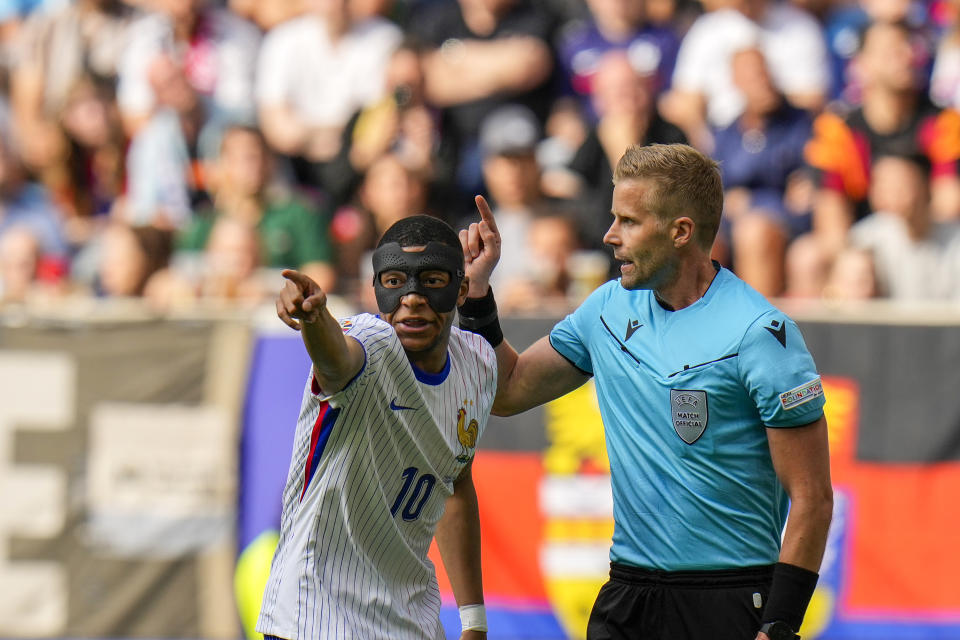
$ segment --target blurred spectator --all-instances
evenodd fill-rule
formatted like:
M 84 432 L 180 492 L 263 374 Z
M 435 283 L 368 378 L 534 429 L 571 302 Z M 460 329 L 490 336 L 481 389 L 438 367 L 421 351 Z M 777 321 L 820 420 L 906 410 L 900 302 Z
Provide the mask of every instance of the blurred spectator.
M 819 241 L 810 233 L 799 236 L 790 245 L 785 258 L 785 290 L 782 297 L 800 299 L 818 299 L 822 297 L 831 275 L 833 258 Z
M 408 40 L 392 53 L 386 70 L 384 97 L 354 114 L 345 129 L 341 151 L 326 173 L 328 194 L 336 205 L 351 195 L 371 164 L 387 152 L 392 153 L 409 169 L 417 172 L 429 180 L 433 194 L 448 197 L 454 188 L 456 151 L 450 138 L 442 135 L 439 112 L 425 102 L 422 51 L 418 46 Z
M 124 167 L 125 141 L 115 104 L 109 91 L 89 79 L 81 78 L 68 94 L 59 119 L 59 124 L 66 146 L 65 153 L 60 160 L 38 172 L 40 178 L 51 191 L 53 197 L 65 214 L 64 228 L 72 248 L 77 249 L 89 240 L 103 222 L 123 190 L 125 174 Z
M 182 228 L 191 220 L 194 210 L 205 202 L 206 196 L 201 160 L 212 156 L 213 132 L 210 127 L 204 127 L 206 113 L 202 102 L 181 68 L 170 58 L 162 56 L 152 60 L 150 71 L 153 84 L 164 106 L 155 112 L 132 140 L 127 155 L 127 188 L 121 214 L 126 221 L 136 226 L 151 225 L 172 229 Z
M 650 86 L 650 77 L 638 74 L 623 51 L 613 51 L 604 55 L 593 78 L 594 92 L 592 97 L 599 120 L 588 132 L 585 140 L 570 162 L 569 170 L 580 179 L 576 191 L 564 195 L 577 201 L 578 223 L 584 234 L 584 246 L 593 249 L 604 249 L 603 237 L 611 222 L 609 214 L 613 168 L 628 146 L 636 144 L 672 143 L 687 142 L 683 132 L 660 116 Z
M 825 21 L 831 10 L 835 5 L 842 4 L 849 4 L 851 0 L 787 0 L 793 5 L 803 10 L 822 23 Z
M 951 107 L 960 109 L 960 3 L 951 2 L 953 15 L 948 28 L 941 36 L 937 45 L 930 83 L 930 96 L 936 104 L 943 107 Z
M 549 80 L 553 69 L 553 56 L 549 46 L 554 26 L 552 17 L 531 0 L 458 0 L 454 2 L 426 2 L 410 24 L 411 33 L 430 48 L 424 59 L 426 94 L 428 102 L 446 109 L 445 136 L 453 136 L 460 160 L 457 174 L 459 187 L 467 194 L 476 193 L 482 186 L 482 158 L 477 139 L 481 123 L 492 110 L 505 103 L 520 103 L 530 108 L 541 122 L 546 119 L 553 96 Z
M 875 23 L 866 31 L 856 63 L 863 87 L 863 104 L 844 117 L 828 111 L 817 117 L 813 125 L 814 135 L 805 150 L 806 159 L 817 171 L 818 189 L 814 200 L 813 219 L 814 232 L 829 252 L 836 252 L 843 246 L 849 225 L 869 212 L 867 199 L 872 159 L 884 155 L 925 156 L 932 165 L 933 214 L 940 219 L 957 218 L 960 214 L 960 180 L 958 176 L 960 153 L 960 112 L 937 109 L 918 89 L 918 70 L 913 63 L 909 29 L 900 23 Z
M 256 227 L 244 221 L 228 217 L 222 217 L 213 225 L 204 255 L 204 270 L 199 292 L 201 298 L 222 301 L 229 301 L 253 305 L 261 303 L 274 291 L 269 287 L 264 273 L 259 270 L 261 266 L 259 236 Z
M 49 268 L 61 276 L 66 274 L 69 257 L 69 247 L 61 226 L 62 214 L 55 206 L 42 186 L 27 180 L 21 165 L 8 137 L 0 135 L 0 240 L 8 230 L 20 227 L 29 229 L 38 243 L 42 257 L 49 262 Z
M 580 243 L 575 225 L 569 218 L 557 215 L 535 217 L 528 228 L 527 247 L 533 267 L 529 279 L 517 279 L 512 284 L 511 289 L 504 292 L 517 302 L 512 302 L 514 308 L 545 312 L 565 312 L 570 308 L 575 266 L 572 259 L 580 250 Z
M 128 134 L 133 135 L 147 122 L 162 100 L 151 80 L 153 64 L 157 58 L 166 58 L 182 72 L 188 84 L 203 102 L 207 117 L 219 121 L 250 118 L 253 113 L 253 80 L 260 35 L 256 27 L 210 0 L 153 0 L 152 5 L 158 11 L 145 16 L 130 26 L 129 45 L 124 52 L 119 78 L 118 101 Z
M 596 119 L 591 99 L 593 80 L 604 54 L 612 50 L 623 51 L 637 73 L 650 77 L 649 85 L 654 95 L 668 88 L 680 42 L 678 36 L 670 29 L 649 24 L 645 15 L 648 0 L 586 0 L 590 15 L 589 19 L 572 23 L 564 28 L 557 45 L 559 62 L 566 82 L 574 93 L 581 98 L 583 108 L 592 121 Z
M 334 256 L 325 218 L 275 182 L 273 164 L 261 133 L 256 128 L 234 125 L 225 131 L 221 141 L 219 157 L 209 166 L 209 186 L 213 199 L 213 208 L 199 213 L 191 224 L 180 234 L 177 244 L 180 250 L 200 254 L 210 241 L 212 229 L 221 218 L 232 218 L 254 226 L 259 244 L 258 253 L 264 266 L 277 269 L 292 268 L 307 274 L 328 292 L 333 289 L 335 277 L 333 268 Z
M 735 120 L 743 110 L 744 98 L 733 83 L 730 61 L 734 52 L 756 46 L 763 51 L 774 83 L 792 106 L 809 110 L 819 109 L 823 105 L 829 86 L 829 69 L 823 36 L 819 25 L 810 15 L 788 3 L 768 0 L 731 0 L 714 3 L 720 8 L 710 11 L 698 18 L 682 41 L 673 78 L 673 85 L 663 104 L 665 115 L 684 129 L 695 145 L 709 149 L 713 146 L 706 122 L 715 127 L 725 127 Z
M 305 13 L 308 9 L 309 0 L 227 0 L 227 4 L 232 11 L 239 16 L 254 23 L 265 32 L 282 23 Z
M 197 261 L 186 267 L 176 255 L 170 267 L 154 273 L 145 287 L 144 296 L 151 307 L 160 311 L 168 311 L 180 309 L 241 306 L 254 307 L 267 301 L 280 282 L 279 270 L 264 268 L 261 262 L 261 244 L 258 229 L 247 221 L 227 216 L 220 216 L 214 221 L 202 253 L 197 256 Z
M 559 273 L 549 274 L 548 263 L 552 263 L 555 271 L 564 271 L 556 266 L 563 262 L 562 256 L 577 248 L 572 222 L 565 217 L 559 202 L 546 198 L 540 190 L 540 171 L 535 154 L 540 137 L 539 125 L 534 114 L 523 105 L 506 105 L 492 112 L 483 123 L 480 132 L 480 143 L 484 154 L 483 171 L 494 214 L 503 239 L 501 251 L 501 269 L 491 277 L 491 285 L 496 289 L 498 305 L 505 310 L 531 310 L 547 304 L 547 298 L 558 298 L 557 285 L 567 285 Z M 537 233 L 552 235 L 559 245 L 553 249 L 561 253 L 561 258 L 537 255 L 533 249 L 545 246 L 535 238 Z M 555 218 L 556 222 L 545 221 Z
M 937 222 L 931 219 L 928 175 L 922 159 L 917 161 L 901 157 L 880 157 L 874 162 L 870 191 L 870 200 L 875 212 L 854 225 L 849 232 L 852 246 L 870 250 L 874 257 L 878 282 L 888 296 L 900 300 L 960 300 L 960 222 Z
M 831 266 L 822 291 L 822 298 L 830 300 L 847 301 L 868 300 L 880 296 L 880 291 L 875 270 L 873 254 L 870 250 L 853 247 L 844 247 L 836 257 Z
M 151 227 L 132 227 L 120 222 L 109 224 L 102 235 L 100 257 L 98 268 L 98 293 L 103 296 L 113 298 L 142 297 L 149 278 L 167 266 L 172 252 L 172 232 Z
M 787 104 L 772 82 L 762 52 L 757 49 L 745 49 L 732 55 L 732 74 L 734 82 L 745 98 L 745 107 L 741 116 L 731 125 L 716 132 L 714 158 L 719 161 L 726 194 L 722 237 L 729 238 L 735 271 L 745 281 L 768 298 L 781 295 L 784 285 L 784 261 L 787 243 L 798 234 L 809 230 L 809 209 L 793 210 L 785 194 L 792 181 L 796 182 L 803 166 L 803 149 L 811 130 L 811 120 L 808 114 Z
M 396 221 L 409 216 L 422 213 L 437 215 L 428 208 L 429 186 L 425 176 L 408 168 L 396 155 L 389 153 L 377 159 L 368 169 L 357 195 L 355 204 L 341 207 L 335 214 L 330 229 L 336 245 L 337 261 L 338 291 L 349 296 L 355 296 L 358 290 L 373 289 L 368 286 L 357 286 L 366 260 L 366 253 L 374 249 L 382 233 Z
M 10 55 L 10 49 L 14 47 L 19 36 L 24 22 L 31 14 L 54 9 L 63 4 L 66 0 L 6 0 L 0 3 L 0 57 L 5 67 Z
M 375 17 L 386 18 L 393 17 L 404 12 L 404 7 L 397 7 L 394 0 L 351 0 L 350 5 L 350 13 L 353 20 L 360 21 Z
M 553 102 L 544 127 L 545 136 L 538 146 L 537 154 L 541 167 L 558 166 L 566 166 L 572 159 L 575 153 L 583 143 L 586 138 L 588 127 L 583 111 L 578 100 L 571 96 L 560 96 Z
M 926 82 L 932 61 L 934 36 L 928 26 L 928 2 L 921 0 L 860 0 L 856 2 L 835 2 L 824 18 L 824 29 L 830 56 L 832 81 L 830 95 L 833 99 L 840 99 L 849 104 L 859 104 L 862 88 L 855 67 L 854 60 L 861 47 L 864 31 L 873 22 L 896 23 L 906 23 L 911 29 L 911 45 L 915 62 L 924 71 L 922 81 Z
M 93 83 L 98 91 L 102 90 L 111 102 L 114 98 L 114 88 L 132 14 L 130 7 L 118 0 L 77 0 L 53 11 L 36 13 L 26 22 L 20 34 L 11 74 L 11 103 L 15 113 L 20 143 L 24 160 L 32 169 L 45 169 L 67 155 L 58 122 L 77 87 Z
M 647 21 L 652 25 L 671 29 L 682 37 L 689 29 L 692 24 L 704 11 L 702 0 L 645 0 L 645 13 Z
M 0 235 L 0 305 L 11 303 L 25 303 L 35 287 L 41 259 L 40 246 L 36 238 L 30 229 L 23 227 L 13 227 Z
M 362 109 L 351 124 L 352 139 L 349 153 L 351 165 L 362 173 L 376 158 L 391 150 L 412 169 L 432 173 L 433 153 L 439 141 L 432 114 L 425 102 L 423 68 L 419 49 L 411 43 L 404 43 L 391 54 L 385 74 L 385 95 L 383 99 Z
M 545 137 L 538 145 L 536 156 L 542 171 L 541 188 L 546 196 L 561 198 L 571 198 L 581 190 L 580 177 L 570 172 L 569 167 L 576 153 L 586 140 L 588 129 L 578 100 L 569 95 L 557 99 L 553 104 L 544 128 Z
M 384 94 L 384 80 L 391 54 L 401 41 L 402 33 L 395 25 L 379 17 L 355 21 L 350 13 L 350 0 L 314 0 L 310 12 L 276 27 L 266 36 L 258 63 L 257 78 L 257 101 L 261 126 L 272 149 L 294 159 L 294 169 L 298 182 L 330 191 L 335 205 L 347 196 L 343 177 L 337 174 L 343 168 L 334 161 L 342 149 L 344 129 L 356 111 L 379 100 Z

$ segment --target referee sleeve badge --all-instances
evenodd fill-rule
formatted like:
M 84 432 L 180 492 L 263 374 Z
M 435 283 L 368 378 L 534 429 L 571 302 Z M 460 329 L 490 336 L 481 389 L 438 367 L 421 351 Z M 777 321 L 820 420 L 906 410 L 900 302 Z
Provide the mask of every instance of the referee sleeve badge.
M 802 405 L 824 394 L 823 387 L 820 376 L 806 383 L 788 391 L 781 393 L 779 397 L 781 405 L 784 410 L 789 410 Z

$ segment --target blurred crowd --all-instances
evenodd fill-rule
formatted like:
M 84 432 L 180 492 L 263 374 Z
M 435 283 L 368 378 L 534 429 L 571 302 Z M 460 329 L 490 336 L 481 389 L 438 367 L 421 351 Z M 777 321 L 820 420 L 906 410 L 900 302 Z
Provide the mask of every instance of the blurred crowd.
M 297 268 L 356 306 L 371 309 L 369 254 L 381 232 L 399 218 L 426 211 L 461 229 L 474 219 L 473 194 L 488 196 L 504 238 L 503 257 L 493 283 L 503 312 L 564 311 L 617 271 L 602 239 L 610 220 L 612 166 L 630 144 L 688 142 L 720 160 L 726 191 L 724 222 L 713 256 L 770 298 L 959 300 L 960 290 L 960 0 L 7 0 L 0 4 L 0 305 L 58 304 L 71 297 L 142 298 L 159 312 L 206 304 L 257 305 L 274 296 L 282 268 Z

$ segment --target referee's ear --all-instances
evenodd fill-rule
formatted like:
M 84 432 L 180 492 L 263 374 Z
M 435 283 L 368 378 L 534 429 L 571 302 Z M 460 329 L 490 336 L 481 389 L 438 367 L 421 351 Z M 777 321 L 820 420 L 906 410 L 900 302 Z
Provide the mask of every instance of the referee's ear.
M 693 219 L 688 216 L 681 216 L 674 219 L 671 224 L 670 233 L 675 249 L 680 249 L 693 242 L 696 229 L 696 224 Z

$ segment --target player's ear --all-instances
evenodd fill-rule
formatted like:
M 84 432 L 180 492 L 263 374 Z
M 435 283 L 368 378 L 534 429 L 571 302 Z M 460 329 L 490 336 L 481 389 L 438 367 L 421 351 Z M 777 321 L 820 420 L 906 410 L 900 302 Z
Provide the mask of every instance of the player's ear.
M 469 275 L 464 275 L 463 279 L 460 285 L 457 301 L 457 307 L 461 306 L 466 302 L 467 295 L 469 288 Z
M 673 220 L 671 227 L 671 235 L 675 248 L 678 249 L 694 241 L 694 234 L 696 226 L 695 222 L 689 216 L 682 216 Z

